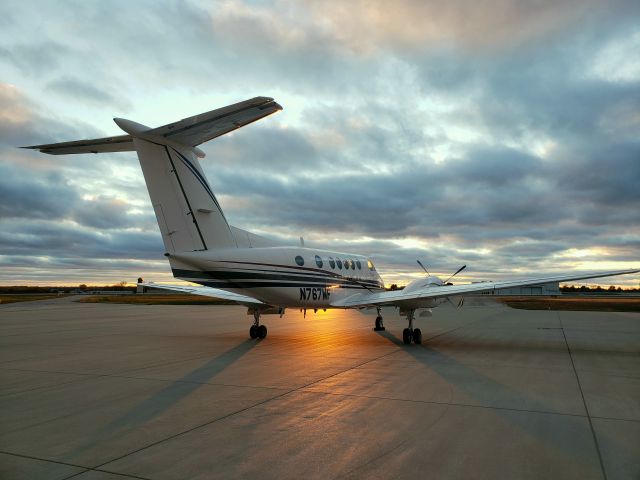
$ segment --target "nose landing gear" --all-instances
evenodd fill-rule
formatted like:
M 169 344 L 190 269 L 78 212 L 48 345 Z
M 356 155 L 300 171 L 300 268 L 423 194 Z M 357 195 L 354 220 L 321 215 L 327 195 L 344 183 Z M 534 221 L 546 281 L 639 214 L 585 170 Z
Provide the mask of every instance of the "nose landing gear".
M 408 328 L 403 329 L 403 344 L 410 344 L 412 341 L 416 344 L 422 344 L 422 336 L 420 328 L 413 328 L 413 321 L 415 312 L 416 311 L 412 309 L 407 312 L 407 318 L 409 323 Z

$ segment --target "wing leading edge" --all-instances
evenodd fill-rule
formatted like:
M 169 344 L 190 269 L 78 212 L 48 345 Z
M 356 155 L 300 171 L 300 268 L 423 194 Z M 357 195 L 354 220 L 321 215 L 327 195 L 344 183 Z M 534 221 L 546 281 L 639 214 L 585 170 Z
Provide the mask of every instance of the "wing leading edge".
M 571 275 L 562 275 L 493 282 L 483 282 L 451 286 L 426 286 L 420 289 L 404 292 L 403 290 L 374 293 L 360 293 L 332 303 L 333 307 L 349 308 L 384 305 L 391 305 L 406 308 L 419 308 L 427 306 L 430 300 L 458 295 L 490 292 L 499 289 L 538 285 L 555 282 L 563 282 L 638 273 L 640 269 L 599 272 L 589 272 Z

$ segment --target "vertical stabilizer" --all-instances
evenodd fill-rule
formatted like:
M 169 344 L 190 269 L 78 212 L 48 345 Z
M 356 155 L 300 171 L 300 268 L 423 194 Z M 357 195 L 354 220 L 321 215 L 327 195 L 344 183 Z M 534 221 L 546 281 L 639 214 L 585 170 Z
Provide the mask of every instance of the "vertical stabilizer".
M 170 253 L 233 247 L 237 246 L 231 230 L 218 202 L 209 185 L 196 156 L 191 149 L 158 144 L 134 137 L 133 142 L 136 149 L 166 250 Z

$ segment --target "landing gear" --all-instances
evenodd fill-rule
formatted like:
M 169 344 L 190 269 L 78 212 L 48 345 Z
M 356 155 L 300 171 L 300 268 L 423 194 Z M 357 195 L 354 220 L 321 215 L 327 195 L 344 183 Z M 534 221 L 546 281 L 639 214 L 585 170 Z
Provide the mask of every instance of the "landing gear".
M 254 322 L 250 329 L 249 334 L 252 339 L 258 338 L 262 339 L 266 338 L 267 334 L 267 327 L 264 325 L 260 325 L 259 320 L 260 316 L 260 312 L 256 309 L 254 312 Z
M 403 331 L 403 343 L 406 344 L 410 344 L 412 340 L 413 334 L 412 330 L 408 329 L 410 328 L 405 328 Z
M 381 315 L 381 308 L 377 306 L 377 316 L 375 320 L 375 324 L 374 331 L 385 331 L 385 329 L 382 316 Z
M 413 340 L 415 344 L 421 344 L 422 342 L 422 336 L 421 331 L 419 328 L 415 328 L 413 332 Z
M 409 345 L 412 341 L 416 344 L 422 344 L 422 336 L 420 328 L 413 329 L 413 322 L 415 310 L 409 310 L 407 313 L 407 317 L 409 324 L 409 326 L 403 330 L 403 343 Z

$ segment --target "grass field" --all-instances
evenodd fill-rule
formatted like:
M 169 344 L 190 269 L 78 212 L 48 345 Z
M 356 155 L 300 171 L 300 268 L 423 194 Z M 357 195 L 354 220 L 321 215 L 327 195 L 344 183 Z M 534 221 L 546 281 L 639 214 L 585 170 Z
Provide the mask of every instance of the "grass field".
M 81 303 L 100 303 L 123 304 L 158 305 L 232 305 L 236 303 L 197 295 L 170 294 L 162 295 L 155 294 L 153 295 L 135 294 L 136 295 L 99 295 L 84 297 L 77 301 Z
M 640 312 L 640 298 L 605 298 L 591 297 L 591 298 L 579 297 L 501 297 L 500 301 L 512 308 L 531 310 L 550 310 L 573 311 L 601 311 L 624 312 Z
M 19 295 L 13 294 L 0 294 L 0 304 L 5 304 L 19 302 L 40 300 L 57 298 L 60 296 L 57 294 L 23 294 Z

